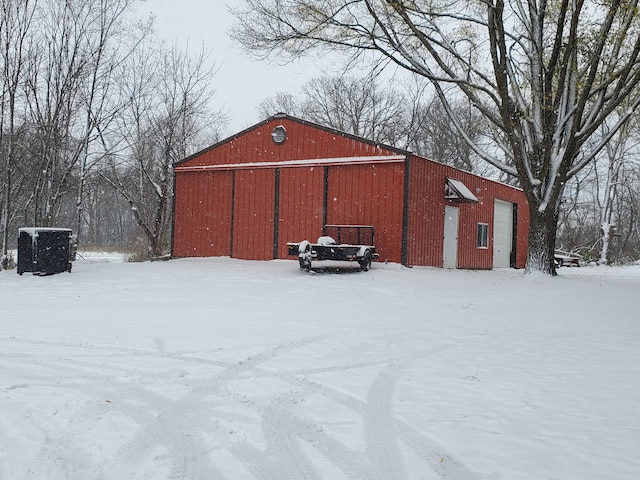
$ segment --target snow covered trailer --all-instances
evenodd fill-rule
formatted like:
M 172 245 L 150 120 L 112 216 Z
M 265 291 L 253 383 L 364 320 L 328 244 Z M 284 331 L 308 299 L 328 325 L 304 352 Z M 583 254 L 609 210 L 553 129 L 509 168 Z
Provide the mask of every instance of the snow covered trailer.
M 376 260 L 379 256 L 374 245 L 374 227 L 362 225 L 326 225 L 323 230 L 323 235 L 319 237 L 316 243 L 312 243 L 307 240 L 297 243 L 291 242 L 287 243 L 289 256 L 297 256 L 301 270 L 311 270 L 312 261 L 328 261 L 357 262 L 363 271 L 368 271 L 371 267 L 372 261 Z

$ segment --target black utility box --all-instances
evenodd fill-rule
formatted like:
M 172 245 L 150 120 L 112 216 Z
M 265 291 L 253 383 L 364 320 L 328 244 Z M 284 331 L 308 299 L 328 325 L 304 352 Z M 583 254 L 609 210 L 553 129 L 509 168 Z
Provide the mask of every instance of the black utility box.
M 19 228 L 18 245 L 18 258 L 17 273 L 21 275 L 25 272 L 32 272 L 36 274 L 52 274 L 71 271 L 72 239 L 72 229 L 59 228 L 31 227 L 31 228 Z

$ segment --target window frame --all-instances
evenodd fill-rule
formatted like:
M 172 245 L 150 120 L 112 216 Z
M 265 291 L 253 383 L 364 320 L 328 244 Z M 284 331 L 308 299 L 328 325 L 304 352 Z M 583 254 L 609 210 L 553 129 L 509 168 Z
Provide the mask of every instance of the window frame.
M 481 249 L 489 249 L 489 223 L 479 222 L 478 221 L 477 225 L 476 248 Z

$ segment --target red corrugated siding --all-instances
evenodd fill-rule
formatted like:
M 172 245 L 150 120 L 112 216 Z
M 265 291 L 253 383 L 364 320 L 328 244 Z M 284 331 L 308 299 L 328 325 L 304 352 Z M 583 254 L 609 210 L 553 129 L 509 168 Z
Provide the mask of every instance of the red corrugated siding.
M 176 175 L 176 192 L 175 201 L 174 246 L 173 255 L 180 257 L 201 256 L 226 256 L 230 255 L 231 215 L 231 172 L 183 172 Z
M 227 218 L 228 224 L 225 230 L 216 224 L 218 232 L 206 249 L 202 235 L 209 226 L 208 210 L 198 208 L 211 198 L 205 185 L 185 184 L 181 179 L 188 173 L 178 171 L 176 178 L 174 256 L 227 255 L 247 259 L 273 259 L 275 180 L 275 169 L 254 170 L 249 174 L 242 170 L 236 170 L 233 239 L 233 253 L 228 250 L 232 231 L 228 214 L 217 216 Z M 361 156 L 389 155 L 395 152 L 337 133 L 319 129 L 312 125 L 281 117 L 262 124 L 195 156 L 179 166 L 197 166 Z M 286 242 L 307 239 L 313 241 L 322 233 L 323 167 L 280 168 L 280 206 L 277 257 L 286 258 Z M 278 124 L 286 127 L 288 139 L 279 146 L 272 141 L 271 133 Z M 225 212 L 231 208 L 230 182 L 226 204 L 218 197 L 212 204 L 220 204 Z M 190 172 L 195 177 L 208 175 L 204 172 Z
M 489 223 L 489 236 L 492 237 L 493 225 L 494 199 L 496 198 L 518 204 L 517 219 L 518 240 L 516 248 L 516 266 L 523 268 L 526 262 L 526 251 L 528 227 L 528 210 L 525 197 L 523 192 L 503 184 L 485 179 L 457 169 L 416 157 L 412 157 L 410 170 L 409 231 L 408 236 L 409 252 L 408 265 L 443 266 L 444 216 L 445 205 L 459 207 L 458 254 L 458 268 L 492 268 L 493 250 L 491 240 L 488 249 L 477 248 L 477 223 Z M 478 199 L 478 203 L 461 203 L 444 199 L 444 187 L 447 177 L 462 181 Z
M 196 166 L 278 161 L 325 158 L 379 155 L 393 153 L 386 149 L 329 131 L 321 130 L 311 125 L 283 118 L 272 120 L 246 132 L 192 158 L 179 166 Z M 271 133 L 278 124 L 286 127 L 288 139 L 280 145 L 275 144 L 271 137 Z
M 251 260 L 267 260 L 273 258 L 275 188 L 275 169 L 259 169 L 257 170 L 243 170 L 235 172 L 235 189 L 233 239 L 233 248 L 232 257 Z
M 286 242 L 298 242 L 306 239 L 313 242 L 321 235 L 323 226 L 324 172 L 324 167 L 303 167 L 299 168 L 285 168 L 280 170 L 279 237 L 278 258 L 288 258 Z
M 346 166 L 329 167 L 327 224 L 348 224 L 373 225 L 375 229 L 375 244 L 381 260 L 401 262 L 404 179 L 404 164 Z
M 416 265 L 442 266 L 443 262 L 444 197 L 443 174 L 437 170 L 439 165 L 412 157 L 410 167 L 409 206 L 409 222 L 407 239 L 408 249 L 408 255 L 407 264 Z
M 478 203 L 466 203 L 460 204 L 458 255 L 458 268 L 493 268 L 493 253 L 492 242 L 489 240 L 489 248 L 477 248 L 477 223 L 489 223 L 489 238 L 493 229 L 494 196 L 498 188 L 498 184 L 484 180 L 479 177 L 469 175 L 463 172 L 456 172 L 449 175 L 463 182 L 478 199 Z M 448 200 L 449 205 L 456 203 Z

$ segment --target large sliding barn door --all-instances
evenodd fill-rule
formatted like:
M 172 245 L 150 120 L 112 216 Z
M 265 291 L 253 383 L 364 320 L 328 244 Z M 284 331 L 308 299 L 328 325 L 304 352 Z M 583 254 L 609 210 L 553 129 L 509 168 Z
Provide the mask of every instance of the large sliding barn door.
M 275 181 L 275 169 L 256 169 L 254 170 L 237 170 L 234 174 L 234 186 L 232 257 L 250 260 L 268 260 L 274 258 Z

